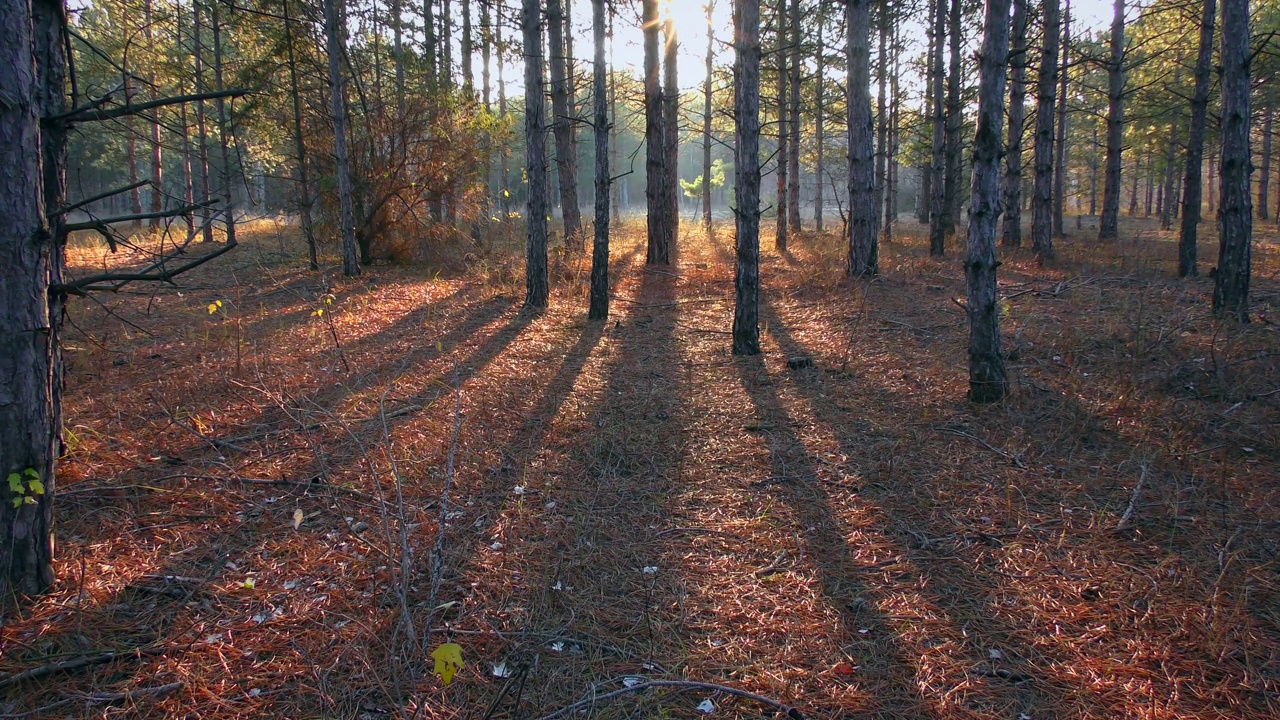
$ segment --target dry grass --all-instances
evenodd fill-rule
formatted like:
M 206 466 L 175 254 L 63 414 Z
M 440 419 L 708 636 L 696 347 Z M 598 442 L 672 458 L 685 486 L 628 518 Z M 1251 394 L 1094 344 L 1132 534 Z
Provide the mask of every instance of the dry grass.
M 677 266 L 645 272 L 641 227 L 628 224 L 614 239 L 615 298 L 607 325 L 587 325 L 583 262 L 558 258 L 551 311 L 523 314 L 518 258 L 472 259 L 462 275 L 377 266 L 356 281 L 308 273 L 287 230 L 260 226 L 240 251 L 184 280 L 185 289 L 145 288 L 73 304 L 68 344 L 67 440 L 58 497 L 58 587 L 0 627 L 0 676 L 115 650 L 112 659 L 4 687 L 0 716 L 536 718 L 633 677 L 719 682 L 775 698 L 820 718 L 1267 718 L 1280 716 L 1280 336 L 1265 316 L 1279 293 L 1280 249 L 1270 228 L 1259 230 L 1254 295 L 1261 320 L 1245 328 L 1217 323 L 1207 309 L 1211 280 L 1170 281 L 1170 239 L 1135 221 L 1118 248 L 1067 240 L 1060 263 L 1046 270 L 1014 251 L 1002 269 L 1016 394 L 1001 407 L 967 405 L 960 263 L 929 258 L 912 225 L 882 250 L 884 276 L 868 283 L 842 280 L 838 238 L 805 235 L 764 261 L 764 356 L 742 360 L 727 353 L 732 296 L 731 237 L 687 226 Z M 424 649 L 432 559 L 459 384 L 463 407 L 435 627 Z M 693 717 L 706 692 L 648 691 L 594 707 L 600 718 Z M 432 675 L 426 652 L 448 637 L 462 645 L 467 665 L 450 687 Z M 716 695 L 716 716 L 759 717 L 759 705 Z M 84 269 L 104 262 L 88 245 L 73 258 Z M 1115 529 L 1145 475 L 1128 529 Z M 815 367 L 789 370 L 786 359 L 804 355 Z M 412 555 L 401 578 L 401 529 Z M 182 684 L 151 697 L 127 692 Z

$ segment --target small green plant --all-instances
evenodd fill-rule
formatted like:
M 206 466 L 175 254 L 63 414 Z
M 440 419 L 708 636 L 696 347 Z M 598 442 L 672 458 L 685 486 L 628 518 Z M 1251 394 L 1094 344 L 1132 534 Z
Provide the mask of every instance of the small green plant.
M 33 468 L 29 467 L 21 472 L 13 472 L 8 475 L 7 480 L 10 492 L 14 495 L 12 507 L 17 508 L 24 504 L 36 504 L 36 496 L 41 496 L 46 492 L 39 473 Z

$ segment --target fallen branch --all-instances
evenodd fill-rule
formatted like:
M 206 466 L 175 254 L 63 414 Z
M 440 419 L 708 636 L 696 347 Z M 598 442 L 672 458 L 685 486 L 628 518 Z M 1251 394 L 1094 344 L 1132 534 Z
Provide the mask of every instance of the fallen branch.
M 653 680 L 626 687 L 600 695 L 594 695 L 564 707 L 550 714 L 543 716 L 538 720 L 552 720 L 569 714 L 586 707 L 630 693 L 640 692 L 653 688 L 697 689 L 723 693 L 751 700 L 775 709 L 788 718 L 803 720 L 804 716 L 798 709 L 767 697 L 721 684 L 692 681 L 664 680 Z
M 1126 529 L 1132 520 L 1148 475 L 1148 468 L 1143 464 L 1139 479 L 1135 486 L 1128 505 L 1120 520 L 1114 529 L 1118 531 Z
M 184 682 L 175 682 L 169 684 L 148 688 L 142 688 L 123 692 L 107 693 L 96 693 L 85 696 L 70 697 L 42 707 L 19 713 L 12 713 L 0 714 L 0 718 L 21 718 L 43 716 L 55 709 L 78 702 L 83 702 L 86 706 L 118 702 L 127 700 L 132 701 L 149 697 L 155 697 L 167 694 L 184 687 Z
M 92 655 L 53 662 L 11 675 L 0 679 L 0 689 L 4 689 L 23 682 L 94 665 L 102 664 L 129 657 L 142 657 L 162 654 L 167 650 L 167 646 L 149 646 L 122 651 L 106 651 Z
M 1016 467 L 1023 469 L 1027 467 L 1025 463 L 1020 457 L 996 447 L 984 440 L 972 434 L 962 431 L 950 429 L 943 429 L 942 432 L 971 440 L 978 443 L 987 449 L 1007 459 Z

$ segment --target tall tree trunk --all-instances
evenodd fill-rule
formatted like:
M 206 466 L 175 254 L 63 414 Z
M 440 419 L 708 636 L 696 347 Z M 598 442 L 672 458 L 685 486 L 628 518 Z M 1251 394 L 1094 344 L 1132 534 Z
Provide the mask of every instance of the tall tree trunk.
M 1089 213 L 1090 217 L 1096 216 L 1097 210 L 1098 171 L 1099 167 L 1098 158 L 1098 149 L 1100 146 L 1098 140 L 1096 123 L 1093 126 L 1091 143 L 1092 151 L 1090 157 Z
M 1263 220 L 1269 219 L 1269 185 L 1271 160 L 1273 120 L 1274 112 L 1272 99 L 1268 96 L 1266 106 L 1263 113 L 1262 146 L 1259 171 L 1258 200 L 1257 207 L 1258 217 Z
M 679 110 L 680 96 L 677 73 L 678 39 L 674 21 L 668 20 L 664 25 L 665 51 L 663 63 L 664 81 L 663 101 L 666 161 L 664 165 L 664 187 L 667 199 L 667 213 L 666 226 L 668 246 L 674 251 L 678 241 L 680 218 L 680 199 L 681 189 L 679 179 Z
M 472 99 L 474 95 L 474 77 L 472 59 L 474 45 L 471 18 L 471 0 L 462 0 L 463 19 L 461 45 L 460 51 L 461 57 L 461 70 L 463 78 L 463 89 L 468 99 Z
M 945 252 L 946 224 L 945 213 L 946 191 L 945 187 L 946 149 L 945 137 L 946 117 L 944 102 L 944 89 L 943 50 L 946 32 L 946 0 L 934 0 L 933 17 L 933 84 L 931 97 L 932 113 L 932 147 L 929 185 L 931 193 L 929 214 L 930 232 L 930 256 L 941 257 Z
M 610 199 L 609 128 L 608 106 L 606 94 L 605 35 L 605 0 L 592 0 L 593 34 L 594 46 L 593 89 L 595 159 L 595 213 L 591 276 L 589 320 L 605 320 L 608 315 L 608 282 Z
M 888 50 L 889 10 L 887 1 L 883 0 L 877 6 L 878 16 L 878 42 L 877 65 L 876 137 L 875 170 L 877 193 L 877 212 L 883 207 L 881 227 L 884 233 L 886 243 L 890 240 L 890 227 L 888 222 L 887 143 L 888 138 L 887 109 L 887 77 L 888 73 L 887 60 Z
M 526 289 L 525 306 L 537 309 L 545 308 L 548 303 L 549 289 L 547 256 L 548 240 L 547 231 L 549 207 L 547 188 L 546 124 L 542 65 L 544 61 L 541 20 L 542 16 L 539 0 L 523 0 L 521 21 L 523 38 L 525 99 L 526 168 L 528 181 L 527 220 Z
M 503 49 L 501 7 L 501 3 L 495 15 L 494 29 L 495 45 L 499 50 L 499 59 L 497 63 L 498 97 L 498 116 L 504 126 L 507 114 L 504 73 L 501 49 Z M 499 197 L 504 221 L 508 216 L 510 195 L 509 184 L 509 151 L 505 145 L 499 149 L 500 163 Z
M 1067 158 L 1067 106 L 1069 75 L 1070 11 L 1070 0 L 1066 0 L 1063 18 L 1061 46 L 1061 61 L 1059 67 L 1059 94 L 1057 102 L 1056 153 L 1054 168 L 1052 223 L 1053 234 L 1058 237 L 1065 237 L 1064 217 L 1065 181 Z
M 441 74 L 445 87 L 453 89 L 452 62 L 452 23 L 451 0 L 443 0 L 440 20 Z
M 712 111 L 713 64 L 714 58 L 714 28 L 713 13 L 715 4 L 713 0 L 706 4 L 707 23 L 706 77 L 704 81 L 703 155 L 703 178 L 702 193 L 704 226 L 709 232 L 712 226 L 711 207 L 711 183 L 712 161 L 711 154 Z
M 302 124 L 301 96 L 298 81 L 290 12 L 289 0 L 282 0 L 287 62 L 290 80 L 290 92 L 293 108 L 293 121 L 294 141 L 299 182 L 299 208 L 303 233 L 307 243 L 310 269 L 316 271 L 319 267 L 311 212 L 312 200 L 310 188 L 305 142 Z
M 735 227 L 736 231 L 735 304 L 732 331 L 732 354 L 737 355 L 755 355 L 760 352 L 758 310 L 759 280 L 759 214 L 760 192 L 759 143 L 760 68 L 761 52 L 759 35 L 760 15 L 760 0 L 734 0 L 735 44 L 735 92 L 734 97 L 735 119 Z
M 1034 186 L 1032 202 L 1032 243 L 1035 254 L 1041 262 L 1052 260 L 1054 256 L 1052 237 L 1052 184 L 1053 178 L 1055 106 L 1058 65 L 1059 15 L 1058 0 L 1043 0 L 1044 35 L 1038 81 L 1034 162 Z
M 886 231 L 886 238 L 890 238 L 898 220 L 899 176 L 900 164 L 898 160 L 898 154 L 900 143 L 900 128 L 901 94 L 899 89 L 900 65 L 902 46 L 900 33 L 902 24 L 896 22 L 893 27 L 891 44 L 892 70 L 890 74 L 890 120 L 888 150 L 888 177 Z
M 1251 273 L 1252 205 L 1249 176 L 1252 169 L 1250 153 L 1250 86 L 1252 49 L 1248 0 L 1222 0 L 1222 27 L 1220 51 L 1222 70 L 1221 90 L 1222 102 L 1222 137 L 1220 171 L 1220 242 L 1213 297 L 1213 307 L 1216 314 L 1243 323 L 1249 322 L 1249 289 Z
M 960 185 L 963 177 L 962 168 L 963 161 L 961 132 L 963 120 L 961 98 L 962 70 L 961 47 L 962 43 L 961 0 L 951 0 L 948 36 L 950 48 L 949 68 L 947 78 L 945 141 L 946 145 L 944 188 L 944 230 L 947 235 L 954 235 L 960 208 Z
M 393 55 L 395 63 L 395 72 L 397 125 L 403 126 L 405 115 L 405 68 L 403 48 L 403 21 L 401 0 L 391 0 L 390 10 L 393 39 Z
M 354 229 L 354 219 L 346 131 L 346 115 L 344 81 L 341 71 L 341 62 L 344 37 L 344 25 L 338 4 L 339 0 L 324 0 L 327 61 L 330 90 L 330 109 L 334 132 L 334 150 L 340 210 L 339 220 L 344 276 L 353 277 L 360 274 Z
M 869 0 L 849 0 L 846 6 L 848 79 L 849 236 L 847 274 L 852 277 L 875 276 L 878 272 L 878 207 L 875 180 L 874 135 L 870 91 L 870 33 Z
M 491 70 L 493 35 L 491 8 L 491 0 L 481 0 L 481 25 L 482 99 L 486 112 L 491 115 L 493 111 L 492 103 Z M 493 181 L 493 146 L 492 137 L 487 131 L 484 135 L 484 174 L 488 195 L 486 217 L 493 218 L 493 199 L 497 194 Z
M 1128 208 L 1128 215 L 1132 217 L 1136 216 L 1137 212 L 1139 193 L 1139 184 L 1141 177 L 1141 157 L 1137 156 L 1134 160 L 1134 167 L 1133 182 L 1131 190 L 1129 207 Z M 1104 196 L 1104 214 L 1105 212 L 1105 194 Z
M 1022 164 L 1022 143 L 1025 120 L 1025 110 L 1027 51 L 1028 0 L 1013 0 L 1012 40 L 1009 64 L 1010 70 L 1009 82 L 1010 86 L 1006 162 L 1002 193 L 1002 205 L 1004 210 L 1002 244 L 1007 247 L 1021 247 Z
M 226 244 L 233 247 L 237 244 L 235 228 L 235 204 L 233 200 L 232 179 L 232 167 L 230 158 L 228 136 L 232 133 L 224 97 L 218 97 L 215 101 L 219 134 L 220 151 L 222 164 L 221 181 L 222 185 L 224 225 Z M 224 91 L 223 66 L 223 52 L 221 38 L 221 28 L 218 9 L 218 0 L 211 3 L 211 28 L 213 37 L 215 90 L 219 92 Z
M 200 211 L 202 230 L 202 242 L 209 243 L 213 241 L 212 223 L 210 219 L 211 213 L 208 203 L 212 196 L 209 172 L 207 124 L 205 101 L 199 100 L 195 102 L 199 143 L 199 173 L 201 184 L 200 200 L 202 204 Z M 201 0 L 193 0 L 193 48 L 195 91 L 198 96 L 205 93 L 207 89 L 204 84 L 204 75 L 201 18 Z M 137 181 L 135 176 L 130 181 Z
M 1005 77 L 1009 39 L 1009 0 L 987 0 L 979 85 L 979 113 L 973 151 L 974 158 L 966 260 L 967 300 L 966 311 L 969 327 L 969 399 L 981 403 L 998 401 L 1008 393 L 1007 374 L 999 336 L 999 310 L 995 240 L 1001 200 L 1001 172 L 1000 163 Z
M 789 41 L 786 31 L 786 0 L 778 0 L 776 11 L 776 38 L 777 140 L 776 204 L 776 215 L 775 248 L 780 253 L 787 252 L 788 230 L 787 220 L 788 158 L 788 146 L 789 134 L 787 130 L 788 108 L 787 98 L 789 86 L 787 74 L 787 45 Z
M 1207 191 L 1208 201 L 1208 210 L 1212 216 L 1216 211 L 1217 185 L 1215 181 L 1216 175 L 1216 157 L 1211 155 L 1208 160 L 1208 177 L 1207 181 L 1208 185 Z
M 816 42 L 816 60 L 817 70 L 815 76 L 815 172 L 814 217 L 816 231 L 821 233 L 824 229 L 824 220 L 823 216 L 825 188 L 824 180 L 825 110 L 824 93 L 825 51 L 824 39 L 825 19 L 825 2 L 818 0 L 817 15 L 815 32 Z
M 615 168 L 619 167 L 619 145 L 617 119 L 617 93 L 615 49 L 613 32 L 614 28 L 615 6 L 610 2 L 609 9 L 609 26 L 608 33 L 610 49 L 609 76 L 610 129 L 611 141 L 611 167 Z M 624 179 L 621 183 L 612 183 L 613 203 L 613 217 L 615 221 L 621 222 L 622 187 L 628 182 Z
M 49 286 L 60 282 L 64 240 L 61 216 L 46 217 L 46 211 L 65 204 L 65 123 L 41 123 L 41 117 L 65 112 L 65 6 L 58 0 L 3 0 L 0 4 L 0 43 L 7 66 L 0 80 L 0 166 L 6 170 L 0 188 L 0 272 L 0 374 L 4 374 L 4 399 L 0 408 L 0 472 L 9 480 L 0 485 L 0 601 L 7 604 L 21 596 L 32 596 L 48 590 L 53 584 L 53 506 L 56 458 L 59 453 L 62 370 L 59 334 L 63 313 L 61 296 L 49 296 Z
M 642 0 L 642 23 L 644 43 L 645 131 L 646 159 L 647 243 L 646 264 L 670 264 L 670 247 L 668 240 L 666 203 L 667 197 L 664 186 L 664 168 L 666 161 L 663 96 L 659 76 L 659 31 L 658 0 Z
M 788 178 L 788 223 L 790 231 L 797 234 L 801 229 L 800 206 L 800 186 L 801 82 L 801 21 L 800 0 L 790 0 L 790 83 L 789 92 L 790 96 L 789 141 L 790 152 L 788 156 L 789 165 Z
M 179 105 L 179 121 L 181 126 L 182 140 L 182 150 L 181 163 L 183 174 L 184 205 L 190 208 L 194 203 L 194 193 L 192 169 L 192 149 L 187 104 Z M 179 4 L 175 18 L 176 35 L 175 44 L 180 51 L 186 51 L 183 39 L 183 19 L 185 15 Z M 183 215 L 187 228 L 188 238 L 192 237 L 195 230 L 194 215 L 189 209 Z M 179 71 L 177 87 L 179 96 L 187 93 L 185 75 Z
M 1154 185 L 1153 181 L 1154 175 L 1153 171 L 1154 167 L 1154 157 L 1149 157 L 1147 162 L 1146 187 L 1144 203 L 1144 217 L 1151 217 L 1152 209 L 1154 190 Z
M 554 116 L 552 126 L 555 139 L 558 176 L 560 189 L 566 248 L 574 251 L 584 249 L 578 195 L 577 155 L 571 130 L 572 121 L 570 113 L 566 71 L 566 57 L 564 51 L 564 16 L 561 0 L 547 0 L 547 19 L 550 44 L 549 52 L 552 108 Z
M 141 193 L 140 188 L 136 187 L 138 180 L 136 149 L 136 132 L 134 126 L 134 118 L 132 114 L 125 116 L 126 150 L 126 160 L 130 185 L 136 185 L 130 190 L 131 214 L 141 214 L 142 210 Z M 126 44 L 121 63 L 122 73 L 123 95 L 127 103 L 131 103 L 134 99 L 133 76 L 130 70 L 129 44 Z M 124 27 L 131 27 L 131 20 L 127 5 L 121 5 L 121 22 Z
M 161 138 L 160 109 L 154 110 L 150 124 L 151 160 L 151 212 L 158 213 L 163 209 L 163 163 Z M 148 63 L 148 91 L 151 101 L 158 98 L 155 71 L 157 60 L 155 54 L 153 11 L 152 0 L 144 0 L 144 35 L 147 49 Z M 162 218 L 154 217 L 149 222 L 151 229 L 159 229 L 163 222 Z
M 438 53 L 438 47 L 436 31 L 436 21 L 434 11 L 434 0 L 424 0 L 422 5 L 424 38 L 423 60 L 426 66 L 427 81 L 429 89 L 435 89 L 439 82 L 439 69 L 437 61 Z
M 921 114 L 922 124 L 931 132 L 934 115 L 933 95 L 935 66 L 934 62 L 935 48 L 938 40 L 935 36 L 935 26 L 933 14 L 938 0 L 929 0 L 926 20 L 927 50 L 925 60 L 926 67 L 925 78 L 925 87 L 922 93 L 922 105 Z M 932 210 L 933 182 L 932 144 L 931 143 L 928 163 L 920 167 L 920 186 L 916 198 L 916 212 L 917 222 L 928 225 L 931 223 Z
M 1123 140 L 1123 99 L 1125 80 L 1124 63 L 1124 0 L 1114 0 L 1114 14 L 1111 31 L 1110 56 L 1107 64 L 1108 80 L 1107 147 L 1105 166 L 1102 216 L 1100 220 L 1098 236 L 1100 240 L 1110 240 L 1118 238 L 1118 227 Z

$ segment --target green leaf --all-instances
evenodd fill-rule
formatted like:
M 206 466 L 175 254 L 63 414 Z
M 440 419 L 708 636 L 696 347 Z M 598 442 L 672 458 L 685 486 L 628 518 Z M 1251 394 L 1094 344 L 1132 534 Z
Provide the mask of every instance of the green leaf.
M 20 495 L 24 494 L 24 490 L 21 477 L 18 473 L 15 472 L 8 475 L 7 479 L 10 491 L 15 494 Z
M 28 486 L 32 494 L 37 495 L 42 495 L 46 492 L 44 486 L 41 480 L 38 477 L 33 479 L 28 480 Z
M 22 505 L 23 499 L 22 497 L 15 497 L 13 500 L 13 506 L 15 509 L 20 507 Z

